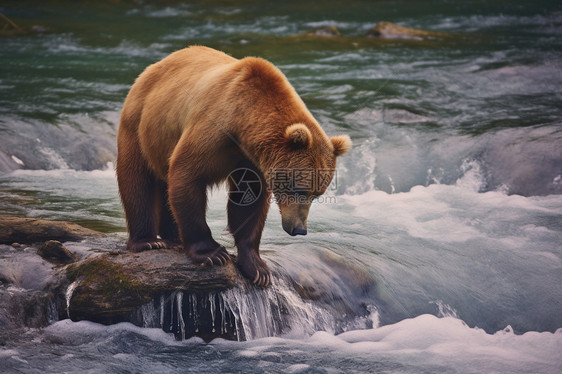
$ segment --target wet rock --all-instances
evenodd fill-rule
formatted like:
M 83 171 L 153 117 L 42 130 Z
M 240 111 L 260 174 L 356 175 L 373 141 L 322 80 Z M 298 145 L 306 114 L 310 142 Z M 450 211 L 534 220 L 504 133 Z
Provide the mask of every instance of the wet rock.
M 86 320 L 107 324 L 127 321 L 142 326 L 146 323 L 138 317 L 147 304 L 156 303 L 160 309 L 160 300 L 175 304 L 169 310 L 176 308 L 174 298 L 182 292 L 186 294 L 185 310 L 200 313 L 193 321 L 185 314 L 185 325 L 182 333 L 175 315 L 165 314 L 164 319 L 168 327 L 173 326 L 177 331 L 171 330 L 179 339 L 196 335 L 208 340 L 218 337 L 235 339 L 234 316 L 223 309 L 218 313 L 207 301 L 210 296 L 233 286 L 242 279 L 233 263 L 219 267 L 204 267 L 192 263 L 185 254 L 172 250 L 158 250 L 139 253 L 93 250 L 88 258 L 65 266 L 45 261 L 34 247 L 19 249 L 0 244 L 0 327 L 0 342 L 11 340 L 27 328 L 43 327 L 55 321 L 70 318 L 75 321 Z M 64 247 L 60 242 L 52 241 L 48 245 L 57 248 L 56 253 Z M 197 308 L 192 310 L 188 296 L 196 301 Z M 230 328 L 214 329 L 222 323 Z M 164 327 L 155 322 L 152 327 Z
M 87 320 L 103 323 L 114 323 L 129 320 L 130 314 L 151 301 L 159 294 L 175 291 L 197 292 L 201 293 L 224 290 L 234 286 L 239 276 L 233 263 L 218 267 L 212 267 L 193 264 L 185 254 L 172 250 L 157 250 L 138 253 L 129 253 L 109 254 L 87 260 L 68 266 L 66 273 L 69 282 L 75 282 L 73 291 L 67 300 L 68 314 L 72 320 Z
M 40 219 L 5 216 L 0 216 L 0 244 L 8 244 L 16 242 L 21 243 L 30 243 L 43 242 L 48 240 L 69 241 L 77 241 L 91 237 L 102 236 L 103 234 L 72 223 L 56 221 L 49 221 Z
M 147 327 L 146 313 L 147 305 L 153 305 L 155 318 L 150 325 L 174 333 L 179 340 L 195 336 L 208 340 L 218 337 L 229 339 L 238 339 L 234 314 L 219 305 L 217 292 L 231 288 L 240 282 L 245 282 L 232 262 L 224 266 L 204 266 L 193 264 L 186 254 L 173 250 L 155 250 L 138 253 L 122 252 L 113 248 L 99 248 L 98 233 L 64 222 L 51 222 L 42 220 L 0 216 L 0 327 L 0 343 L 18 338 L 27 327 L 40 328 L 60 319 L 85 320 L 108 324 L 126 321 Z M 97 249 L 89 249 L 80 261 L 76 261 L 76 256 L 65 248 L 61 240 L 69 239 L 78 240 L 84 238 L 93 239 Z M 24 245 L 10 246 L 3 243 L 46 241 L 38 249 L 36 245 Z M 184 306 L 180 324 L 177 313 L 180 304 Z M 88 248 L 89 239 L 79 244 Z M 163 304 L 169 309 L 161 314 Z
M 0 325 L 5 328 L 0 334 L 0 344 L 4 338 L 18 336 L 20 330 L 30 327 L 42 327 L 59 319 L 88 320 L 107 324 L 125 321 L 134 322 L 134 316 L 142 306 L 160 299 L 162 295 L 170 295 L 182 291 L 191 294 L 205 295 L 209 293 L 224 290 L 235 285 L 241 278 L 233 263 L 218 267 L 204 267 L 192 263 L 186 254 L 173 250 L 157 250 L 138 253 L 121 252 L 110 249 L 91 249 L 85 258 L 77 262 L 77 256 L 66 249 L 61 241 L 96 239 L 101 234 L 74 224 L 16 217 L 0 217 Z M 200 320 L 200 323 L 209 322 L 209 337 L 228 337 L 225 331 L 213 331 L 215 320 Z M 44 241 L 40 248 L 16 243 L 35 243 Z M 13 243 L 18 245 L 12 246 L 3 243 Z M 88 246 L 88 240 L 81 245 Z
M 78 257 L 67 249 L 60 241 L 54 240 L 47 240 L 41 247 L 37 252 L 40 256 L 46 260 L 61 264 L 69 264 L 77 261 Z
M 351 262 L 345 257 L 330 251 L 325 250 L 319 253 L 319 257 L 322 261 L 330 266 L 346 284 L 352 285 L 354 289 L 360 290 L 366 293 L 375 284 L 374 280 L 365 267 L 359 265 L 359 264 Z
M 48 310 L 50 298 L 47 292 L 37 291 L 27 291 L 22 289 L 10 288 L 4 292 L 0 292 L 0 301 L 2 305 L 0 312 L 0 321 L 5 322 L 4 326 L 31 327 L 33 328 L 47 325 L 49 315 Z
M 323 26 L 308 31 L 304 34 L 308 36 L 330 37 L 337 37 L 341 36 L 341 34 L 337 27 L 333 26 Z
M 5 245 L 0 245 L 0 345 L 4 342 L 19 337 L 26 328 L 34 328 L 43 327 L 58 318 L 55 305 L 57 293 L 54 289 L 64 282 L 54 271 L 54 266 L 38 256 L 34 248 L 16 248 Z
M 376 37 L 390 39 L 417 39 L 419 40 L 437 38 L 444 39 L 451 36 L 444 33 L 428 31 L 401 26 L 390 22 L 380 22 L 366 33 L 368 37 Z
M 322 249 L 316 249 L 317 254 L 322 264 L 327 266 L 324 268 L 308 268 L 307 271 L 294 273 L 292 278 L 293 286 L 300 296 L 305 300 L 324 301 L 331 303 L 341 298 L 334 294 L 331 288 L 334 281 L 334 276 L 338 277 L 342 284 L 352 285 L 354 290 L 359 290 L 366 293 L 375 284 L 374 280 L 365 268 L 336 253 Z

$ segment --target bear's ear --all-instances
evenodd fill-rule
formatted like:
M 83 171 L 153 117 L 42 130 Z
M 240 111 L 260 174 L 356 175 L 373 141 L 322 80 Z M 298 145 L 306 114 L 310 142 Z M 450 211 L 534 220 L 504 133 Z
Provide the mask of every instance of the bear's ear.
M 288 126 L 285 131 L 285 137 L 293 148 L 309 148 L 312 143 L 312 135 L 309 129 L 302 123 L 298 123 Z
M 349 151 L 352 145 L 352 143 L 348 135 L 341 135 L 339 136 L 335 136 L 330 138 L 330 140 L 334 148 L 334 154 L 336 157 L 341 155 L 344 154 Z

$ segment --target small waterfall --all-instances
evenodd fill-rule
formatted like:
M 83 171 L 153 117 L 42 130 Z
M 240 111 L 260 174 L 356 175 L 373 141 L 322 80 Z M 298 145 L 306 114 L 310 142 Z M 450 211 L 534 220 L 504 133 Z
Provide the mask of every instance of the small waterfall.
M 240 341 L 280 335 L 291 336 L 306 336 L 320 330 L 334 332 L 337 326 L 337 320 L 333 313 L 309 301 L 304 301 L 284 279 L 276 278 L 268 289 L 259 289 L 245 283 L 224 292 L 213 292 L 202 294 L 178 291 L 159 295 L 150 303 L 143 306 L 132 319 L 134 323 L 144 327 L 158 327 L 175 335 L 177 339 L 187 339 L 196 335 L 208 341 L 217 337 Z
M 46 319 L 48 324 L 51 324 L 58 321 L 59 319 L 58 310 L 56 304 L 54 300 L 50 300 L 47 304 L 46 311 Z
M 334 332 L 336 323 L 334 316 L 326 310 L 308 301 L 304 301 L 288 283 L 282 279 L 277 278 L 268 289 L 249 288 L 245 289 L 239 287 L 228 290 L 221 295 L 226 308 L 234 315 L 237 333 L 238 337 L 242 340 L 251 340 L 268 336 L 283 335 L 309 335 L 318 330 Z
M 79 285 L 80 281 L 81 280 L 76 280 L 69 285 L 65 293 L 66 305 L 67 315 L 70 319 L 70 305 L 71 299 L 75 289 Z

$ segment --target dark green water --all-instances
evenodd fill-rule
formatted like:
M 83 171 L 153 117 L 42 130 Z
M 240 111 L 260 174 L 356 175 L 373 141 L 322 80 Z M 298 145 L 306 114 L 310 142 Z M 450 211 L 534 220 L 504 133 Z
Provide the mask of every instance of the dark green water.
M 561 184 L 553 182 L 561 174 L 560 131 L 560 7 L 554 2 L 431 2 L 398 2 L 324 2 L 320 5 L 268 2 L 211 2 L 189 3 L 67 2 L 5 3 L 2 10 L 24 28 L 39 24 L 48 30 L 44 33 L 2 37 L 2 88 L 0 129 L 5 135 L 0 142 L 2 153 L 21 159 L 27 169 L 50 169 L 64 166 L 80 170 L 99 169 L 115 158 L 115 128 L 121 104 L 132 81 L 145 67 L 173 51 L 194 44 L 205 44 L 239 57 L 256 54 L 279 65 L 328 132 L 349 132 L 359 146 L 376 138 L 381 144 L 364 145 L 370 153 L 377 152 L 376 170 L 367 170 L 368 182 L 385 191 L 407 191 L 414 185 L 426 185 L 434 180 L 450 184 L 458 180 L 460 167 L 466 159 L 477 159 L 486 169 L 486 190 L 502 188 L 513 194 L 542 195 L 561 192 Z M 383 40 L 363 37 L 381 19 L 412 27 L 448 33 L 453 36 L 444 40 Z M 335 39 L 301 35 L 307 31 L 327 25 L 337 26 L 343 36 Z M 464 149 L 440 149 L 449 142 L 462 143 Z
M 154 330 L 59 322 L 43 332 L 31 331 L 29 340 L 11 343 L 0 350 L 0 369 L 24 372 L 98 371 L 123 372 L 181 372 L 191 367 L 198 372 L 288 372 L 325 373 L 372 372 L 559 373 L 562 344 L 562 246 L 562 6 L 557 1 L 454 1 L 324 1 L 320 2 L 208 1 L 202 2 L 53 1 L 1 2 L 0 11 L 26 30 L 40 24 L 46 31 L 0 36 L 0 213 L 74 221 L 112 234 L 112 243 L 124 235 L 124 223 L 112 166 L 116 156 L 115 137 L 122 103 L 134 79 L 144 68 L 176 50 L 194 44 L 206 45 L 239 57 L 259 55 L 279 66 L 329 135 L 349 133 L 354 143 L 352 151 L 338 162 L 336 204 L 315 204 L 309 216 L 309 235 L 296 241 L 284 235 L 275 207 L 269 216 L 261 246 L 266 260 L 277 272 L 316 289 L 322 297 L 313 303 L 294 298 L 294 306 L 304 311 L 282 338 L 268 338 L 267 321 L 251 343 L 177 343 Z M 375 39 L 364 36 L 379 20 L 450 35 L 442 39 Z M 225 195 L 219 191 L 209 206 L 208 220 L 219 241 L 235 252 L 231 238 L 225 234 Z M 365 291 L 343 275 L 325 253 L 338 255 L 373 278 L 377 286 Z M 330 38 L 304 34 L 322 26 L 336 26 L 343 36 Z M 339 304 L 361 315 L 359 320 L 344 317 Z M 346 329 L 333 323 L 334 319 L 348 323 Z M 360 330 L 378 323 L 379 329 Z

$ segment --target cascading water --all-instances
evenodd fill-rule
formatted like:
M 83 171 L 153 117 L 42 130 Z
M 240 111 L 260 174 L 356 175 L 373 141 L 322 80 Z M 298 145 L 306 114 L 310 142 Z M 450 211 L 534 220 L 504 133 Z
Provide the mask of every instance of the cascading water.
M 234 340 L 242 341 L 274 336 L 293 336 L 297 337 L 310 336 L 316 331 L 340 332 L 345 330 L 344 326 L 363 327 L 371 327 L 377 319 L 376 308 L 370 307 L 364 311 L 372 313 L 367 316 L 347 316 L 343 313 L 303 299 L 290 284 L 290 280 L 277 277 L 267 289 L 258 289 L 244 282 L 227 291 L 202 294 L 178 291 L 159 295 L 150 303 L 143 306 L 132 319 L 133 323 L 145 327 L 157 327 L 172 333 L 181 340 L 196 336 L 209 340 L 217 336 Z
M 80 284 L 80 280 L 77 280 L 73 282 L 67 287 L 66 293 L 65 291 L 66 307 L 68 317 L 70 317 L 69 313 L 71 300 L 73 294 L 76 287 Z

